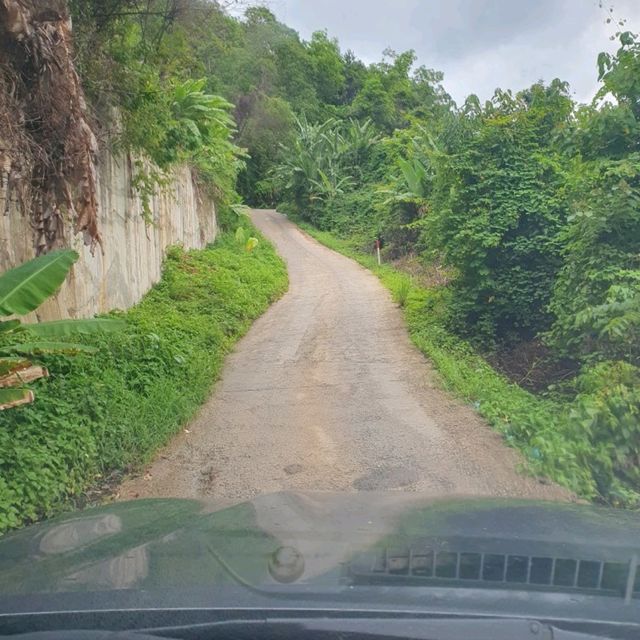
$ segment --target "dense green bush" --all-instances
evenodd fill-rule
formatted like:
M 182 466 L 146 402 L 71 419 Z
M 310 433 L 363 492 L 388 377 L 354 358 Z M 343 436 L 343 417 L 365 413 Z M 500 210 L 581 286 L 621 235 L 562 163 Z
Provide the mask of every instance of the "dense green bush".
M 353 190 L 336 196 L 332 203 L 331 209 L 326 211 L 327 215 L 323 221 L 325 227 L 331 229 L 339 235 L 361 238 L 363 242 L 369 244 L 372 248 L 376 235 L 377 226 L 376 221 L 378 214 L 376 193 L 372 190 Z
M 584 453 L 583 461 L 590 470 L 599 495 L 619 504 L 635 504 L 640 493 L 640 369 L 624 362 L 608 362 L 599 364 L 586 370 L 578 379 L 578 395 L 568 414 L 568 430 L 577 439 L 583 439 L 588 445 Z
M 433 155 L 435 164 L 433 194 L 425 235 L 429 245 L 441 251 L 447 263 L 456 270 L 451 306 L 453 326 L 460 332 L 486 341 L 529 338 L 549 326 L 551 318 L 547 310 L 555 277 L 562 260 L 558 234 L 563 229 L 567 215 L 562 158 L 551 146 L 551 135 L 566 122 L 572 105 L 561 82 L 547 87 L 537 85 L 513 98 L 510 94 L 499 94 L 474 122 L 468 133 L 457 140 L 452 148 Z
M 562 238 L 565 264 L 557 279 L 551 307 L 556 319 L 549 341 L 559 353 L 584 361 L 619 359 L 640 364 L 640 256 L 638 249 L 640 238 L 640 154 L 631 154 L 626 159 L 602 160 L 583 165 L 577 186 L 572 219 Z
M 587 109 L 579 112 L 577 126 L 570 141 L 572 150 L 579 154 L 573 174 L 572 220 L 562 239 L 565 265 L 557 280 L 551 307 L 556 319 L 549 341 L 557 351 L 587 363 L 606 360 L 622 360 L 636 365 L 640 364 L 640 165 L 640 43 L 629 32 L 620 34 L 621 46 L 615 55 L 600 55 L 601 96 L 611 93 L 618 100 L 616 105 L 606 104 L 600 109 Z
M 162 279 L 138 305 L 123 314 L 128 328 L 117 334 L 79 338 L 99 347 L 98 354 L 77 357 L 49 356 L 44 359 L 52 377 L 37 386 L 38 403 L 3 413 L 0 434 L 0 531 L 55 513 L 103 475 L 137 466 L 166 442 L 204 401 L 221 368 L 224 356 L 257 316 L 287 288 L 286 268 L 269 243 L 263 240 L 249 253 L 230 233 L 221 237 L 210 249 L 189 252 L 174 247 L 167 256 Z

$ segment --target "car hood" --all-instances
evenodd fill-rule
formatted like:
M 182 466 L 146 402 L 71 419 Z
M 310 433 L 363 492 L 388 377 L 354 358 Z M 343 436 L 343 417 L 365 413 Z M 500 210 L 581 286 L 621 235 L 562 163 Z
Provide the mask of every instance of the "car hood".
M 308 492 L 267 494 L 233 506 L 179 499 L 142 500 L 111 504 L 42 523 L 0 538 L 0 595 L 131 589 L 158 589 L 232 583 L 260 589 L 310 585 L 420 583 L 446 581 L 450 583 L 524 586 L 540 589 L 607 591 L 629 598 L 640 592 L 640 582 L 633 574 L 640 550 L 640 517 L 637 513 L 573 504 L 500 499 L 440 498 L 418 494 L 390 493 L 341 494 Z
M 60 518 L 8 535 L 0 540 L 0 633 L 16 633 L 28 619 L 31 630 L 82 628 L 113 628 L 115 618 L 123 629 L 206 623 L 210 616 L 301 615 L 358 615 L 362 614 L 500 618 L 541 621 L 580 630 L 581 625 L 629 625 L 635 635 L 640 614 L 640 583 L 637 567 L 640 550 L 640 518 L 637 513 L 600 509 L 585 505 L 455 497 L 440 498 L 418 494 L 365 492 L 356 494 L 284 493 L 265 495 L 233 506 L 182 500 L 145 500 L 114 504 Z

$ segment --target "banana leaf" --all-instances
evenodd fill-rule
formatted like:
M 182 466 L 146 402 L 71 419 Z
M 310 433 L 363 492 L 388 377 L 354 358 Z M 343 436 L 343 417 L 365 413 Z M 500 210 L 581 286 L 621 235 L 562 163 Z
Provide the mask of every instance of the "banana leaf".
M 18 389 L 8 388 L 6 389 L 0 389 L 0 410 L 4 410 L 13 407 L 33 402 L 34 398 L 34 395 L 32 391 L 28 389 Z
M 70 268 L 79 256 L 74 250 L 61 250 L 38 257 L 0 275 L 0 315 L 24 315 L 36 309 L 50 296 L 54 294 L 63 282 Z
M 57 353 L 63 354 L 88 353 L 95 353 L 98 349 L 86 345 L 80 344 L 60 342 L 38 342 L 34 343 L 27 343 L 4 346 L 0 348 L 4 353 L 14 353 L 26 355 L 34 355 L 46 353 L 56 354 Z
M 21 323 L 16 318 L 12 320 L 4 321 L 0 322 L 0 333 L 3 333 L 11 331 L 19 327 Z
M 31 366 L 31 362 L 21 357 L 0 357 L 0 378 L 2 377 L 27 368 Z
M 92 334 L 102 332 L 112 332 L 122 330 L 126 325 L 124 320 L 113 318 L 94 318 L 96 319 L 64 320 L 60 320 L 22 325 L 32 333 L 44 338 L 57 338 L 64 337 L 75 334 Z

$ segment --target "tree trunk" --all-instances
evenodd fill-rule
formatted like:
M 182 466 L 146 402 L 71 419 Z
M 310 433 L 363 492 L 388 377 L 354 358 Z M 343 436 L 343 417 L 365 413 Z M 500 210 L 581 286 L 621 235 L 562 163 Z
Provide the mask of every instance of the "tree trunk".
M 0 0 L 0 65 L 4 72 L 0 82 L 0 123 L 9 122 L 9 128 L 2 131 L 0 142 L 0 166 L 3 187 L 6 179 L 5 198 L 10 199 L 14 195 L 23 208 L 27 208 L 32 221 L 36 254 L 43 253 L 63 243 L 64 223 L 69 219 L 74 223 L 76 232 L 84 232 L 85 241 L 93 250 L 100 240 L 97 222 L 97 142 L 91 127 L 80 81 L 73 62 L 72 27 L 65 0 Z M 28 154 L 21 148 L 20 137 L 28 139 Z M 23 193 L 29 191 L 30 199 Z

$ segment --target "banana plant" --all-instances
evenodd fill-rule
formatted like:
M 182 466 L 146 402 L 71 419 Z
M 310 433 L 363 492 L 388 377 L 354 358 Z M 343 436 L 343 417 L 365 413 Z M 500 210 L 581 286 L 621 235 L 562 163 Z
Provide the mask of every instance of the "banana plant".
M 419 217 L 423 216 L 426 211 L 431 182 L 433 175 L 428 160 L 417 157 L 413 157 L 409 159 L 397 158 L 398 174 L 390 188 L 381 189 L 377 192 L 388 197 L 382 204 L 386 205 L 409 204 L 414 206 Z
M 370 118 L 363 123 L 351 118 L 345 127 L 344 132 L 344 151 L 345 163 L 354 171 L 361 175 L 362 173 L 362 166 L 372 147 L 380 141 L 380 139 Z
M 238 227 L 235 233 L 235 237 L 236 241 L 239 245 L 243 246 L 246 252 L 250 253 L 258 246 L 259 240 L 255 237 L 251 236 L 247 238 L 247 233 L 243 227 Z
M 326 174 L 322 169 L 318 169 L 318 173 L 319 179 L 312 179 L 311 182 L 314 188 L 309 200 L 331 200 L 344 193 L 344 191 L 353 185 L 353 181 L 350 176 L 339 176 L 336 171 L 331 170 Z
M 323 123 L 316 124 L 310 123 L 304 117 L 297 120 L 298 134 L 291 146 L 284 149 L 283 160 L 276 170 L 275 176 L 284 194 L 290 197 L 303 210 L 308 204 L 333 198 L 351 186 L 353 180 L 344 169 L 343 162 L 348 146 L 336 120 L 330 119 Z
M 101 318 L 81 320 L 63 320 L 35 323 L 24 323 L 12 316 L 23 316 L 33 311 L 58 290 L 72 266 L 78 258 L 78 254 L 71 250 L 60 250 L 38 257 L 0 275 L 0 410 L 34 402 L 33 392 L 25 385 L 48 375 L 47 369 L 34 363 L 28 358 L 46 353 L 75 353 L 96 351 L 91 346 L 66 342 L 61 339 L 74 334 L 84 334 L 120 330 L 124 324 L 122 320 Z
M 225 133 L 222 137 L 226 139 L 226 134 L 235 130 L 235 123 L 230 113 L 233 105 L 220 96 L 204 93 L 206 79 L 199 80 L 187 80 L 181 83 L 174 84 L 171 105 L 173 115 L 176 120 L 186 126 L 198 140 L 205 140 L 218 133 Z

